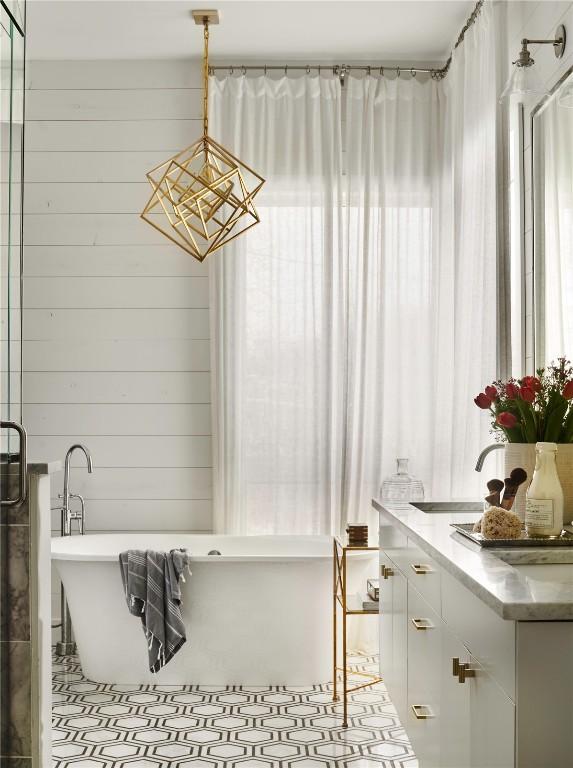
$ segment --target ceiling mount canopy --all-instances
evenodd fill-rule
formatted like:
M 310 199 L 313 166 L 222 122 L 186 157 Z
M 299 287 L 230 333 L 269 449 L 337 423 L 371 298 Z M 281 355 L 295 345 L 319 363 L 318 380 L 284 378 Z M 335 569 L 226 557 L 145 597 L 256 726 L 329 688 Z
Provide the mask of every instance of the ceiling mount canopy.
M 203 134 L 200 139 L 146 174 L 153 192 L 140 216 L 172 241 L 200 261 L 258 223 L 260 219 L 252 201 L 264 183 L 264 179 L 208 135 L 208 103 L 209 65 L 208 61 L 209 25 L 220 23 L 218 10 L 197 10 L 192 12 L 195 23 L 204 27 L 203 79 Z

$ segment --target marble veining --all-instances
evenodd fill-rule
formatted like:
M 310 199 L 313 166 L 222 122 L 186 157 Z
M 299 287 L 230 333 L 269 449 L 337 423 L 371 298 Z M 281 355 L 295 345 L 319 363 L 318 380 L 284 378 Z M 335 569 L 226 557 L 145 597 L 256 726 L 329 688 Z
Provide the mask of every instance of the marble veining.
M 30 543 L 30 529 L 28 525 L 0 525 L 0 561 L 2 565 L 0 576 L 0 582 L 2 590 L 2 600 L 0 604 L 0 641 L 21 641 L 30 640 L 30 565 L 29 561 Z
M 0 763 L 4 764 L 6 757 L 30 757 L 32 748 L 31 705 L 31 642 L 1 642 L 0 647 L 0 698 L 2 705 L 2 717 L 0 721 Z
M 571 579 L 561 579 L 553 581 L 543 578 L 543 590 L 539 589 L 535 578 L 520 572 L 514 565 L 538 565 L 543 569 L 543 564 L 571 562 L 571 551 L 558 548 L 532 548 L 493 551 L 483 549 L 452 529 L 449 524 L 475 522 L 479 513 L 425 513 L 410 505 L 397 505 L 373 499 L 372 504 L 379 512 L 382 520 L 389 521 L 438 563 L 443 568 L 504 619 L 529 621 L 536 620 L 573 620 L 573 563 L 571 567 Z

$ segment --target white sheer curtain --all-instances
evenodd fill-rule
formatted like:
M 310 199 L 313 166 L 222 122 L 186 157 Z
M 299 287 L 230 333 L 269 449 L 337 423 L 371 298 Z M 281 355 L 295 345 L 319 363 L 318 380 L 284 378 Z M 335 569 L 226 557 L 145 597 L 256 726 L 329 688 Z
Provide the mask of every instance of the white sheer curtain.
M 262 222 L 247 235 L 211 258 L 212 376 L 213 385 L 215 530 L 228 533 L 330 533 L 337 489 L 332 474 L 342 448 L 332 407 L 341 378 L 338 374 L 342 308 L 335 304 L 332 289 L 340 269 L 341 100 L 339 79 L 319 77 L 283 78 L 277 81 L 266 78 L 229 77 L 222 80 L 211 79 L 211 134 L 269 180 L 256 200 Z
M 473 405 L 473 397 L 496 373 L 496 103 L 495 45 L 490 3 L 485 4 L 479 19 L 455 54 L 446 81 L 348 77 L 343 121 L 339 81 L 310 77 L 280 79 L 233 77 L 212 81 L 212 134 L 269 179 L 258 201 L 263 223 L 211 260 L 215 528 L 228 533 L 332 533 L 348 520 L 373 520 L 370 501 L 398 455 L 411 457 L 411 470 L 424 481 L 430 498 L 471 497 L 479 492 L 479 478 L 473 469 L 478 451 L 488 442 L 488 419 Z
M 444 102 L 439 84 L 410 78 L 349 77 L 347 101 L 348 274 L 348 389 L 346 415 L 346 445 L 344 469 L 344 513 L 348 517 L 365 514 L 384 474 L 393 473 L 396 456 L 411 458 L 411 469 L 429 485 L 432 478 L 435 403 L 433 379 L 435 375 L 434 324 L 436 319 L 434 254 L 439 250 L 439 225 L 440 177 L 443 160 L 442 133 Z
M 435 257 L 440 269 L 435 289 L 436 307 L 440 314 L 440 323 L 436 327 L 435 345 L 436 403 L 448 405 L 435 411 L 435 435 L 432 474 L 437 481 L 432 488 L 434 493 L 450 493 L 453 498 L 470 494 L 477 498 L 483 495 L 484 478 L 473 471 L 477 451 L 491 441 L 489 419 L 473 405 L 473 396 L 496 376 L 498 339 L 497 282 L 497 210 L 497 130 L 500 58 L 499 53 L 499 5 L 486 1 L 477 20 L 467 33 L 463 42 L 454 52 L 450 71 L 442 84 L 447 103 L 445 111 L 443 192 L 440 207 L 441 245 Z

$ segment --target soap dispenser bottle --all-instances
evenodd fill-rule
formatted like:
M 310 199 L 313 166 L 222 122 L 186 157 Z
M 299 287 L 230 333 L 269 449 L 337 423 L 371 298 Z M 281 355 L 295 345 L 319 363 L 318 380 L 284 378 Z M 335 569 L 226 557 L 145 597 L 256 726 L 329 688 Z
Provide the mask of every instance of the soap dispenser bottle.
M 526 496 L 525 526 L 529 537 L 538 538 L 554 538 L 561 535 L 563 528 L 563 517 L 564 497 L 562 488 L 557 471 L 556 463 L 557 443 L 539 442 L 536 445 L 536 463 L 532 481 L 527 491 Z

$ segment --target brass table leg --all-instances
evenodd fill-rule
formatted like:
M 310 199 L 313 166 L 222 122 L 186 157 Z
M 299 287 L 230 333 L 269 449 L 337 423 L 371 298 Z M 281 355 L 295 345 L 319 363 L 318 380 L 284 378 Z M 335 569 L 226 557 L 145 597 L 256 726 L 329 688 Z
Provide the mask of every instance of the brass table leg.
M 347 594 L 347 566 L 346 551 L 343 549 L 342 558 L 342 611 L 343 633 L 342 643 L 343 645 L 342 653 L 343 657 L 343 719 L 342 728 L 348 727 L 347 718 L 347 606 L 346 602 Z
M 338 590 L 337 567 L 338 555 L 336 539 L 333 539 L 333 701 L 338 701 L 339 699 L 337 692 L 337 600 Z

